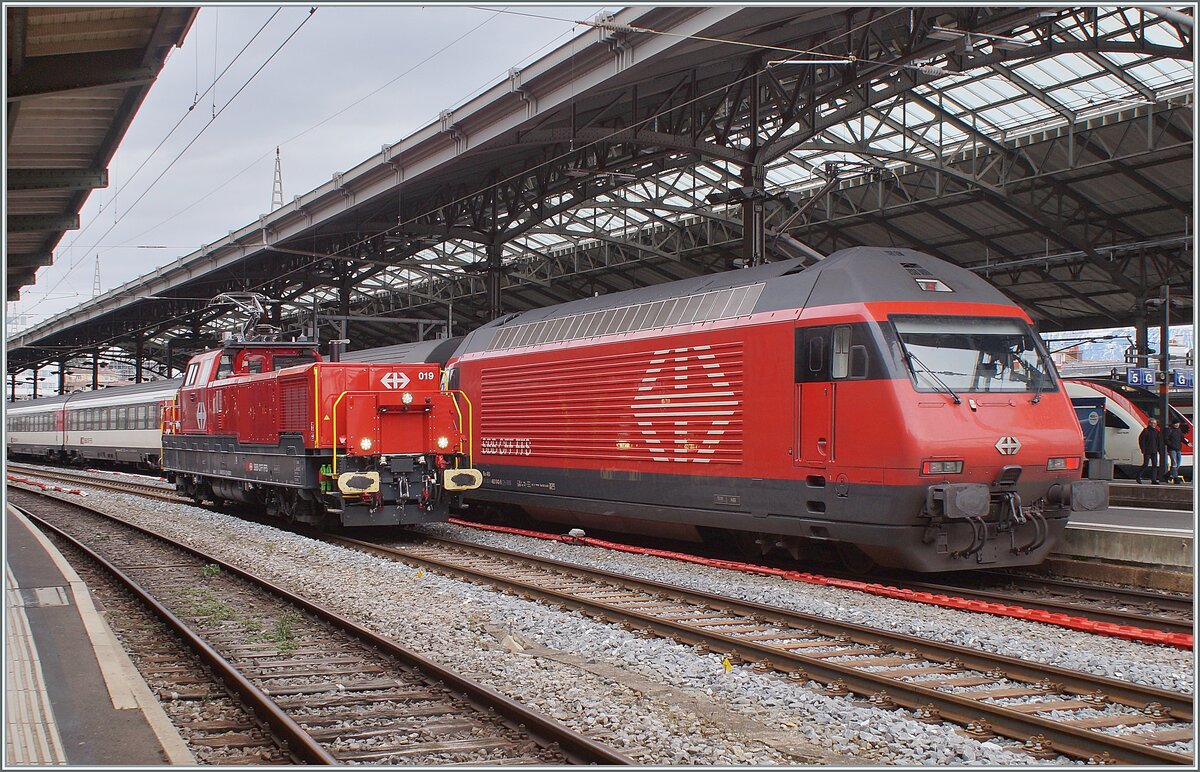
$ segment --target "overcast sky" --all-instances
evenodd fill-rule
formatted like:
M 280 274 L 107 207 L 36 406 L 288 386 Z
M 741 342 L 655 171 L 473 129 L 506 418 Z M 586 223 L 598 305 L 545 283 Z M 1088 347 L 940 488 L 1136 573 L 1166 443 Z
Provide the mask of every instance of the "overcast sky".
M 81 229 L 67 232 L 54 253 L 54 264 L 39 271 L 35 285 L 22 289 L 22 300 L 8 304 L 9 334 L 16 331 L 13 321 L 29 326 L 91 299 L 97 254 L 103 292 L 199 249 L 271 210 L 276 146 L 281 149 L 284 202 L 317 187 L 434 120 L 442 110 L 451 108 L 506 77 L 509 69 L 535 60 L 585 29 L 569 22 L 593 17 L 604 6 L 322 6 L 305 22 L 310 7 L 202 7 L 181 48 L 173 50 L 109 165 L 109 188 L 94 191 L 81 212 Z M 236 56 L 235 62 L 189 112 L 197 95 L 203 94 Z M 161 147 L 153 152 L 183 116 L 187 116 Z M 523 15 L 558 17 L 566 22 Z

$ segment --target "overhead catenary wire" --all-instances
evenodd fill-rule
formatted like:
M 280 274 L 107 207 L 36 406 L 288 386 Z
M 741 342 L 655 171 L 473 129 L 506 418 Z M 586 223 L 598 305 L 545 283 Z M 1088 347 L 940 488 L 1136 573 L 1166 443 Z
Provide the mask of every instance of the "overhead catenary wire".
M 454 39 L 395 77 L 362 97 L 332 113 L 324 119 L 275 146 L 286 146 L 345 113 L 426 64 L 494 19 L 500 14 L 496 13 L 471 29 Z M 130 246 L 129 242 L 139 239 L 184 214 L 222 189 L 227 185 L 251 169 L 270 154 L 268 150 L 213 189 L 181 210 L 129 239 L 117 246 Z
M 192 103 L 175 124 L 135 170 L 112 195 L 114 199 L 122 193 L 138 174 L 175 133 L 186 119 L 193 113 L 195 108 L 199 103 L 209 92 L 214 90 L 217 83 L 232 67 L 279 13 L 283 9 L 277 9 L 229 62 L 203 93 L 198 93 L 198 70 L 197 77 L 196 91 Z M 77 242 L 99 218 L 95 218 L 89 221 L 87 225 L 77 233 L 71 244 L 66 247 L 68 251 L 77 247 Z M 71 265 L 72 270 L 79 261 Z M 199 52 L 199 44 L 195 49 Z
M 309 21 L 315 13 L 318 8 L 312 7 L 306 16 L 296 28 L 270 55 L 214 115 L 189 142 L 170 162 L 126 210 L 126 215 L 144 199 L 154 187 L 196 142 L 215 121 L 237 98 L 263 70 Z M 118 222 L 114 222 L 96 241 L 103 242 L 104 238 L 115 228 Z M 55 283 L 48 292 L 53 292 L 70 275 L 70 271 Z M 76 263 L 72 270 L 80 264 Z

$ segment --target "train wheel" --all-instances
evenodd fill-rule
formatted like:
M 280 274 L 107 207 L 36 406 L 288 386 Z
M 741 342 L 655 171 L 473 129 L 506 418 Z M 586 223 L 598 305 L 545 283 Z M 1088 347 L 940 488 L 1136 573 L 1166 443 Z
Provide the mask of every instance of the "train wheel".
M 836 547 L 839 558 L 848 571 L 855 574 L 869 574 L 877 568 L 875 561 L 854 544 L 838 542 Z
M 269 517 L 278 518 L 282 516 L 284 507 L 281 493 L 271 490 L 263 494 L 265 512 Z

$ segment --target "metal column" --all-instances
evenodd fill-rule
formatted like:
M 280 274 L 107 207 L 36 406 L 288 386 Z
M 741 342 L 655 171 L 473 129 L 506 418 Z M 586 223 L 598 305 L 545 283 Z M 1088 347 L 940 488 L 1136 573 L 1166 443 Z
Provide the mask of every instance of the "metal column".
M 139 384 L 143 382 L 144 337 L 139 336 L 136 340 L 135 365 L 135 383 Z
M 1136 366 L 1145 368 L 1149 366 L 1149 358 L 1148 331 L 1147 320 L 1144 312 L 1139 311 L 1134 320 L 1135 332 L 1136 362 Z
M 747 150 L 748 162 L 742 169 L 743 191 L 743 258 L 746 265 L 755 266 L 763 264 L 765 259 L 764 201 L 765 193 L 765 169 L 758 157 L 761 116 L 761 92 L 759 77 L 756 73 L 750 80 L 749 86 L 750 98 L 750 118 L 749 122 L 750 144 Z
M 98 349 L 93 352 L 92 365 L 92 390 L 98 390 L 99 386 L 99 351 Z
M 498 318 L 502 313 L 501 288 L 502 246 L 498 244 L 487 244 L 487 292 L 490 321 Z
M 743 257 L 746 265 L 751 266 L 762 265 L 765 261 L 764 194 L 765 168 L 760 165 L 749 165 L 743 168 L 742 175 L 744 186 L 753 190 L 745 195 L 742 203 L 743 213 Z
M 1169 391 L 1170 387 L 1169 352 L 1170 292 L 1169 284 L 1163 286 L 1163 311 L 1160 329 L 1160 363 L 1163 379 L 1160 384 L 1161 410 L 1160 425 L 1164 431 L 1169 424 L 1170 417 L 1169 408 Z

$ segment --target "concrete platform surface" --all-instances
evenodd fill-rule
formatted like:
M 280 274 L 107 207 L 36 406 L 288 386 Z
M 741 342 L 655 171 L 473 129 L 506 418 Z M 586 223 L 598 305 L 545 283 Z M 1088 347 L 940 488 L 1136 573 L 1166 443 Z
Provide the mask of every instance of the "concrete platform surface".
M 1131 480 L 1113 481 L 1110 485 L 1110 501 L 1112 506 L 1126 506 L 1195 511 L 1195 490 L 1192 484 L 1175 484 L 1161 483 L 1156 485 L 1147 479 L 1142 485 Z
M 5 695 L 5 766 L 87 765 L 92 766 L 196 765 L 196 761 L 96 607 L 86 586 L 56 548 L 24 517 L 10 507 L 5 512 L 5 660 L 7 689 Z

